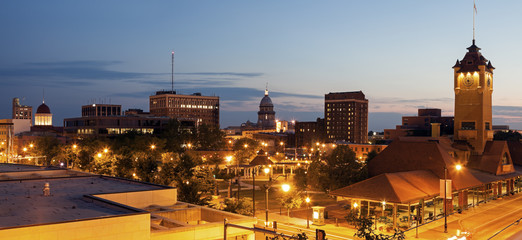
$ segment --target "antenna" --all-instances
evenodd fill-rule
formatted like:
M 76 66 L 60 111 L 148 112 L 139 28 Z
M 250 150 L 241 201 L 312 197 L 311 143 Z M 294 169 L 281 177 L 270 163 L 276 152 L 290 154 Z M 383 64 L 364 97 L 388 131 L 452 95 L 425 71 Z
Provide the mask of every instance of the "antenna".
M 175 54 L 173 50 L 172 52 L 172 58 L 171 62 L 172 66 L 171 75 L 171 91 L 174 92 L 174 54 Z
M 475 4 L 475 0 L 473 2 L 473 45 L 475 41 L 475 16 L 477 13 L 477 9 Z

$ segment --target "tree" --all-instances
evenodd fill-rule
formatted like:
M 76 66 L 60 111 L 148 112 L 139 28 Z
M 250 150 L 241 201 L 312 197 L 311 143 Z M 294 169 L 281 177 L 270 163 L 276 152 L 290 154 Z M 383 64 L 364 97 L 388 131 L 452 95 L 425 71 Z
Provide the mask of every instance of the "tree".
M 252 139 L 246 138 L 241 138 L 234 143 L 233 149 L 235 153 L 235 158 L 240 164 L 249 162 L 255 155 L 256 154 L 258 150 L 259 144 L 258 142 Z
M 207 205 L 210 200 L 209 192 L 210 192 L 213 186 L 213 178 L 210 171 L 207 169 L 196 171 L 197 161 L 188 154 L 183 154 L 174 168 L 175 175 L 174 180 L 178 189 L 179 200 L 185 202 L 201 205 Z
M 281 197 L 278 199 L 280 203 L 283 207 L 287 209 L 288 213 L 288 218 L 290 214 L 290 210 L 295 208 L 299 208 L 304 201 L 304 199 L 302 195 L 301 196 L 301 192 L 295 190 L 287 193 L 283 193 Z
M 521 138 L 522 140 L 522 136 L 518 131 L 514 131 L 510 130 L 507 132 L 499 131 L 494 134 L 494 140 L 498 140 L 513 141 L 520 141 Z
M 297 168 L 294 172 L 295 174 L 293 178 L 294 184 L 294 185 L 298 191 L 304 191 L 306 190 L 308 185 L 307 170 L 302 168 Z
M 226 211 L 239 214 L 249 216 L 253 216 L 252 199 L 250 198 L 243 197 L 238 200 L 234 198 L 227 198 L 225 199 L 225 203 L 226 207 L 222 210 Z
M 197 146 L 199 149 L 206 150 L 211 150 L 220 149 L 224 148 L 225 144 L 225 133 L 218 128 L 219 127 L 214 127 L 204 124 L 200 126 L 199 126 L 197 130 Z
M 357 182 L 361 180 L 365 177 L 361 172 L 362 164 L 356 161 L 355 151 L 354 153 L 348 146 L 340 145 L 335 148 L 326 158 L 325 173 L 327 173 L 328 179 L 328 183 L 329 189 L 337 189 Z
M 158 166 L 158 164 L 156 158 L 152 155 L 148 153 L 144 152 L 138 152 L 134 154 L 135 161 L 134 164 L 136 170 L 136 174 L 141 181 L 150 182 L 154 182 L 155 176 L 157 172 Z
M 192 134 L 193 128 L 189 127 L 184 127 L 179 121 L 175 119 L 171 119 L 162 131 L 160 137 L 166 141 L 166 150 L 170 152 L 180 153 L 184 152 L 183 145 L 188 143 L 193 142 L 193 138 Z
M 53 164 L 53 160 L 58 156 L 61 148 L 60 143 L 57 138 L 49 136 L 44 136 L 46 137 L 41 137 L 37 139 L 35 148 L 36 147 L 35 151 L 37 155 L 46 157 L 43 161 L 44 165 L 49 165 Z
M 393 229 L 395 231 L 393 235 L 377 234 L 374 232 L 373 223 L 372 219 L 370 219 L 365 217 L 355 218 L 355 225 L 357 229 L 357 231 L 354 236 L 365 239 L 366 240 L 404 240 L 405 238 L 404 232 L 401 231 L 397 229 Z

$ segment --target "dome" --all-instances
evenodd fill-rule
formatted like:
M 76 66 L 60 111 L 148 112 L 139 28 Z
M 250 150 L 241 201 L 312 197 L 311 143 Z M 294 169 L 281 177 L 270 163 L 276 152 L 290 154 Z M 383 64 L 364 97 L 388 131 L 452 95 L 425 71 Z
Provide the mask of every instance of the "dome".
M 271 99 L 268 95 L 265 95 L 262 99 L 260 103 L 260 107 L 273 107 L 273 105 Z
M 50 110 L 50 108 L 44 103 L 42 103 L 37 109 L 36 113 L 41 113 L 46 114 L 51 113 Z

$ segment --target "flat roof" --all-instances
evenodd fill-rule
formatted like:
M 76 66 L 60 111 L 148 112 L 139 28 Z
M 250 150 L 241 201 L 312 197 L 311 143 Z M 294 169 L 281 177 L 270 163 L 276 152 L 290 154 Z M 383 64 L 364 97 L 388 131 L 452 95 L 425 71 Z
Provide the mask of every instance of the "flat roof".
M 90 176 L 68 177 L 40 179 L 24 179 L 0 181 L 0 229 L 5 228 L 39 224 L 46 224 L 59 222 L 72 221 L 126 214 L 136 213 L 132 208 L 118 207 L 109 208 L 95 203 L 89 202 L 84 200 L 84 195 L 100 194 L 107 193 L 140 191 L 162 189 L 166 188 L 161 186 L 121 179 L 97 175 Z M 43 196 L 44 183 L 49 183 L 51 196 Z M 2 171 L 7 166 L 0 166 Z
M 0 173 L 7 172 L 16 172 L 29 171 L 42 170 L 46 169 L 46 167 L 40 166 L 27 165 L 17 164 L 12 164 L 0 163 Z

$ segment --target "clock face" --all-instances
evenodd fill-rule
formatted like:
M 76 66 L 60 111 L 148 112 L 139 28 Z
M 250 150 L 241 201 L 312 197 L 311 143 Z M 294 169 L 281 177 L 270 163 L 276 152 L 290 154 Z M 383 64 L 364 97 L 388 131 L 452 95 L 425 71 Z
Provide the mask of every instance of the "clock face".
M 469 76 L 465 78 L 464 81 L 464 85 L 469 87 L 473 85 L 473 80 L 471 76 Z

